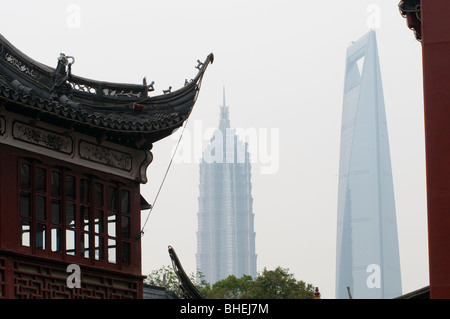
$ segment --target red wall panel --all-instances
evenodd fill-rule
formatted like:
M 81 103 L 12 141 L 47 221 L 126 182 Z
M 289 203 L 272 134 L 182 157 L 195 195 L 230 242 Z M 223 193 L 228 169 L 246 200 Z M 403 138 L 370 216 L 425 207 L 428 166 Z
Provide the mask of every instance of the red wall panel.
M 450 21 L 449 17 L 450 11 L 450 0 L 435 0 L 429 1 L 423 0 L 422 5 L 422 36 L 423 58 L 425 134 L 427 183 L 429 250 L 430 294 L 431 298 L 450 298 L 450 164 Z

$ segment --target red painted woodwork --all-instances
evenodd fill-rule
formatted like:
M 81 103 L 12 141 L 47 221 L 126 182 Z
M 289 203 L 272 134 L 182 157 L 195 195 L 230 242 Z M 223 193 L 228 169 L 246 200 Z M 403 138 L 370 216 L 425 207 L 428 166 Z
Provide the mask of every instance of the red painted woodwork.
M 141 247 L 138 237 L 140 230 L 140 184 L 136 182 L 29 152 L 0 144 L 0 298 L 142 298 Z M 67 276 L 66 269 L 69 264 L 76 264 L 81 267 L 82 289 L 69 289 L 65 283 Z M 74 251 L 70 249 L 66 236 L 69 232 L 76 234 Z M 76 196 L 70 197 L 65 193 L 70 187 L 72 179 L 75 183 Z M 24 182 L 21 167 L 27 167 L 30 171 L 29 180 Z M 108 258 L 108 243 L 117 245 L 109 249 L 115 252 L 115 261 Z M 20 232 L 23 220 L 31 226 L 31 231 Z M 57 211 L 57 218 L 53 218 L 52 209 L 54 203 L 59 203 Z M 69 206 L 75 211 L 75 219 L 70 219 Z M 60 185 L 58 192 L 51 189 L 52 185 Z M 45 207 L 45 219 L 42 214 L 38 207 Z M 103 246 L 99 245 L 97 238 L 103 238 Z M 42 190 L 38 188 L 39 183 L 46 184 Z M 103 191 L 96 196 L 95 187 Z M 81 188 L 82 182 L 89 186 Z M 86 189 L 86 193 L 82 196 L 82 189 Z M 55 184 L 52 179 L 60 181 Z M 52 231 L 59 228 L 60 232 Z
M 0 299 L 10 298 L 19 299 L 133 299 L 141 298 L 143 289 L 142 281 L 135 277 L 121 273 L 107 272 L 97 269 L 87 268 L 81 268 L 81 287 L 74 289 L 67 286 L 67 279 L 66 264 L 58 262 L 50 262 L 29 257 L 29 256 L 16 257 L 0 254 Z
M 424 0 L 422 4 L 422 38 L 423 60 L 424 100 L 427 186 L 429 253 L 430 294 L 431 299 L 450 298 L 450 159 L 450 20 L 448 16 L 450 12 L 450 0 L 434 0 L 430 1 Z

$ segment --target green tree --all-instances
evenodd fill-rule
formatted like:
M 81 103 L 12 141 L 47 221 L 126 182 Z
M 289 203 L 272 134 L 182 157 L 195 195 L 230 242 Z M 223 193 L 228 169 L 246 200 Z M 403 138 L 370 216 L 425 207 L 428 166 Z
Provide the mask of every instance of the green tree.
M 172 267 L 167 265 L 163 265 L 158 269 L 153 271 L 144 279 L 144 283 L 150 285 L 162 287 L 165 287 L 166 289 L 171 291 L 181 298 L 183 296 L 183 292 L 179 286 L 178 278 L 174 271 Z M 192 273 L 189 277 L 192 282 L 203 295 L 206 295 L 211 288 L 209 284 L 204 280 L 204 276 L 198 270 L 196 276 Z
M 250 276 L 244 275 L 239 278 L 231 275 L 224 279 L 215 283 L 210 290 L 204 291 L 204 297 L 212 299 L 216 298 L 225 299 L 314 299 L 314 288 L 311 284 L 307 284 L 303 281 L 295 279 L 294 275 L 289 273 L 289 269 L 278 267 L 274 270 L 267 270 L 265 267 L 262 272 L 258 274 L 255 280 Z
M 295 279 L 294 275 L 289 273 L 289 269 L 278 267 L 274 270 L 268 270 L 265 268 L 254 280 L 251 276 L 245 275 L 239 278 L 232 275 L 211 285 L 205 281 L 201 272 L 197 271 L 197 275 L 191 274 L 190 279 L 204 297 L 210 299 L 314 299 L 314 288 L 311 284 L 307 284 L 303 281 Z M 183 297 L 183 293 L 179 287 L 178 279 L 172 267 L 168 266 L 162 266 L 161 268 L 151 272 L 144 281 L 147 284 L 163 287 L 176 293 L 179 297 Z
M 239 278 L 233 275 L 231 275 L 226 278 L 215 283 L 210 290 L 206 291 L 206 297 L 212 299 L 237 299 L 241 297 L 249 288 L 254 279 L 251 276 L 245 275 Z
M 262 273 L 258 274 L 256 280 L 251 283 L 248 289 L 241 296 L 241 298 L 258 299 L 314 299 L 314 288 L 312 284 L 307 284 L 303 281 L 295 279 L 294 275 L 289 273 L 289 269 L 280 267 L 278 267 L 274 270 L 267 270 L 265 267 Z
M 183 295 L 180 288 L 179 289 L 178 279 L 175 273 L 172 268 L 173 267 L 167 266 L 161 266 L 161 268 L 154 270 L 148 275 L 144 281 L 145 284 L 162 287 L 164 287 L 168 290 L 172 291 L 179 296 Z

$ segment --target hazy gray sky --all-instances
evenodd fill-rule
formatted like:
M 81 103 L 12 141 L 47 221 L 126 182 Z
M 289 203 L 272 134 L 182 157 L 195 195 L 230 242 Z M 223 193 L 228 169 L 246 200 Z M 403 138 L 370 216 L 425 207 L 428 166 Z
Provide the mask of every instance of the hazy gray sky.
M 421 53 L 421 47 L 398 12 L 397 1 L 385 0 L 308 1 L 288 0 L 243 0 L 85 1 L 42 1 L 21 0 L 3 3 L 0 13 L 0 33 L 31 58 L 54 68 L 60 51 L 76 57 L 72 70 L 75 75 L 106 81 L 140 83 L 143 77 L 155 82 L 156 94 L 171 86 L 176 90 L 196 74 L 195 63 L 213 52 L 215 56 L 214 64 L 207 71 L 197 103 L 185 130 L 192 139 L 191 160 L 184 159 L 173 164 L 148 223 L 142 241 L 144 275 L 171 262 L 166 247 L 171 244 L 177 252 L 186 271 L 190 273 L 196 270 L 195 260 L 198 201 L 198 160 L 195 156 L 194 144 L 206 146 L 209 131 L 218 125 L 223 85 L 226 89 L 226 101 L 230 108 L 231 126 L 243 129 L 255 129 L 258 133 L 257 162 L 253 166 L 252 173 L 258 272 L 265 268 L 286 267 L 300 279 L 319 287 L 323 298 L 334 298 L 337 197 L 340 131 L 346 48 L 370 30 L 369 26 L 376 27 L 385 98 L 395 191 L 403 289 L 404 294 L 428 284 L 428 265 Z M 152 203 L 160 184 L 179 135 L 156 143 L 153 148 L 154 160 L 148 170 L 149 182 L 141 187 L 143 195 Z M 263 169 L 275 161 L 277 156 L 278 164 L 271 174 L 263 174 Z M 271 132 L 280 132 L 275 144 L 271 144 Z M 276 155 L 270 152 L 278 147 Z M 263 146 L 267 152 L 264 158 Z

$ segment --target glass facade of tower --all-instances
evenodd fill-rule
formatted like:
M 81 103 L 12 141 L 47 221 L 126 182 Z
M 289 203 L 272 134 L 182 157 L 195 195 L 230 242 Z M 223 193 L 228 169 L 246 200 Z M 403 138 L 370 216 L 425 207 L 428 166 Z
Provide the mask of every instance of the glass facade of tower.
M 341 133 L 338 203 L 336 271 L 336 298 L 358 298 L 371 299 L 392 298 L 402 294 L 400 264 L 394 193 L 387 126 L 381 76 L 375 31 L 371 31 L 349 47 L 347 53 Z
M 197 269 L 205 276 L 205 280 L 212 284 L 231 275 L 239 277 L 245 274 L 256 278 L 256 264 L 254 218 L 252 206 L 251 186 L 251 165 L 247 144 L 241 141 L 230 126 L 227 107 L 225 101 L 221 108 L 220 125 L 203 154 L 200 170 L 199 203 L 197 241 Z

